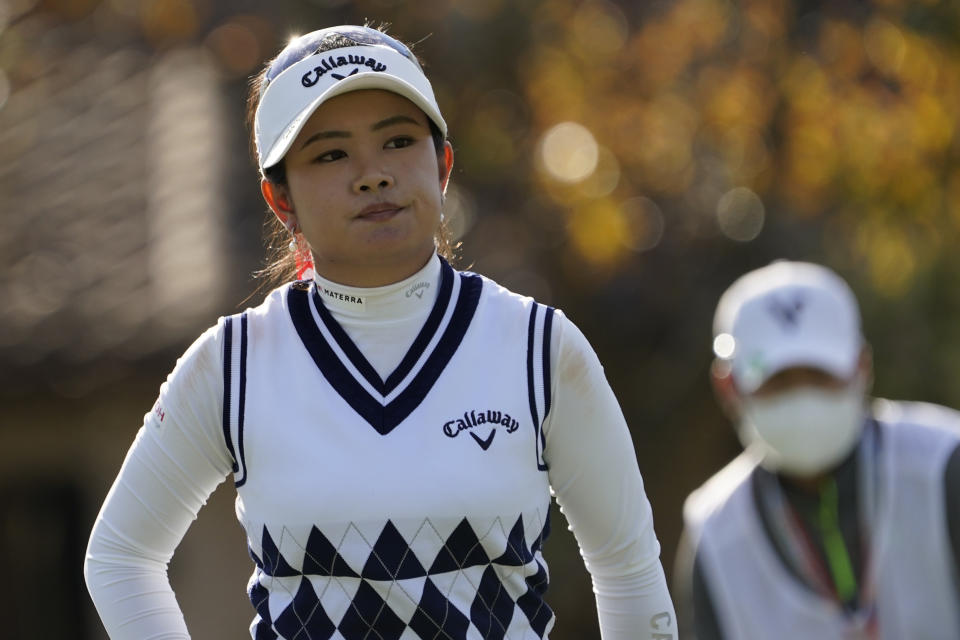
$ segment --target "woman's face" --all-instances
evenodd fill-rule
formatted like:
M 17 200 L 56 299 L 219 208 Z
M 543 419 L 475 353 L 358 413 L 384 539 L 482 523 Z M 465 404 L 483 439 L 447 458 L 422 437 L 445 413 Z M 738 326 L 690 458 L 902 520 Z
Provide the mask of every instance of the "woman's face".
M 442 195 L 453 158 L 448 143 L 444 155 L 437 156 L 426 114 L 404 97 L 384 90 L 360 90 L 334 97 L 320 106 L 307 122 L 286 155 L 287 203 L 294 218 L 311 248 L 317 273 L 331 281 L 354 286 L 379 286 L 400 280 L 417 272 L 434 252 L 434 237 L 440 224 Z

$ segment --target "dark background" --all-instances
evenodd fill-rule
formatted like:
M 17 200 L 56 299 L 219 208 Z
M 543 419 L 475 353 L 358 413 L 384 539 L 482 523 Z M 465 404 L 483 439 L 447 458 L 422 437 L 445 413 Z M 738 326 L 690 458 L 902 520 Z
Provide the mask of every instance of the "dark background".
M 876 395 L 960 405 L 955 373 L 960 342 L 960 150 L 956 115 L 960 106 L 960 5 L 946 1 L 722 1 L 296 0 L 2 0 L 0 9 L 0 480 L 0 598 L 7 612 L 3 638 L 104 638 L 79 573 L 88 530 L 137 429 L 175 359 L 205 327 L 262 297 L 251 274 L 262 265 L 265 212 L 243 125 L 246 81 L 291 35 L 339 23 L 386 22 L 422 56 L 449 126 L 457 157 L 447 212 L 462 243 L 459 263 L 565 311 L 593 342 L 629 421 L 663 549 L 663 566 L 671 572 L 684 497 L 740 450 L 732 430 L 714 403 L 708 382 L 712 311 L 721 292 L 742 272 L 781 257 L 823 262 L 847 278 L 862 302 L 866 335 L 875 349 Z M 232 509 L 232 486 L 216 492 L 174 557 L 170 575 L 195 638 L 243 638 L 253 613 L 243 593 L 250 565 Z M 546 550 L 552 573 L 551 602 L 559 615 L 554 640 L 598 637 L 590 585 L 572 538 L 559 520 Z

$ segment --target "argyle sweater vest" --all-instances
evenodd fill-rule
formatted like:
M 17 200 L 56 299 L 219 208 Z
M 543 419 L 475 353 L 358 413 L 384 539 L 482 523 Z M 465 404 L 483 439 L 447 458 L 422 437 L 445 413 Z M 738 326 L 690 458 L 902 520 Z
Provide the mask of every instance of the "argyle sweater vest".
M 553 310 L 512 293 L 479 275 L 457 272 L 443 262 L 437 301 L 405 357 L 386 379 L 381 379 L 322 303 L 314 284 L 297 282 L 274 291 L 261 306 L 224 320 L 224 435 L 234 461 L 238 519 L 244 527 L 255 568 L 247 589 L 257 614 L 250 628 L 253 639 L 307 639 L 545 638 L 555 618 L 543 598 L 549 577 L 540 550 L 549 530 L 549 491 L 542 424 L 550 408 L 550 343 Z

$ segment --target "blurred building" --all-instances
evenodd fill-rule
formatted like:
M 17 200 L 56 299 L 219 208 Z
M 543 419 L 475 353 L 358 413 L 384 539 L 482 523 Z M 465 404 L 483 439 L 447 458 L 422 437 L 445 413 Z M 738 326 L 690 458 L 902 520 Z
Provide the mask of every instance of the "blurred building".
M 12 615 L 0 636 L 11 638 L 101 638 L 81 576 L 82 553 L 94 514 L 165 372 L 185 346 L 220 314 L 232 312 L 241 299 L 242 280 L 228 274 L 255 266 L 259 211 L 237 206 L 247 190 L 231 188 L 232 175 L 246 169 L 241 108 L 227 106 L 228 81 L 208 47 L 190 44 L 153 49 L 141 36 L 103 41 L 114 23 L 91 5 L 89 14 L 74 16 L 82 3 L 51 3 L 51 7 L 6 7 L 0 76 L 0 315 L 0 559 L 15 580 L 4 580 L 0 592 Z M 190 573 L 189 555 L 225 548 L 199 531 L 186 542 L 179 572 L 188 599 L 191 583 L 202 589 L 203 581 Z M 241 534 L 232 543 L 241 561 L 226 563 L 246 572 Z M 243 577 L 237 577 L 233 594 L 234 609 L 244 605 Z M 216 609 L 230 609 L 217 600 L 218 590 L 203 602 Z M 248 612 L 243 611 L 231 636 L 244 629 Z

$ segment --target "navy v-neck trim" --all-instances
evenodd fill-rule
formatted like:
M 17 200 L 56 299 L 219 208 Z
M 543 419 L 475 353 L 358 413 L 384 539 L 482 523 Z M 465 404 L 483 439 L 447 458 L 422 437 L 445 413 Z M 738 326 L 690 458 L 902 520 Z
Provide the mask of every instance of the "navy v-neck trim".
M 382 395 L 386 396 L 404 379 L 422 355 L 438 328 L 450 299 L 453 283 L 453 270 L 447 262 L 441 258 L 441 280 L 438 294 L 428 318 L 397 368 L 383 381 L 374 368 L 326 307 L 316 287 L 312 287 L 314 304 L 323 323 L 342 351 L 365 380 Z
M 290 315 L 300 339 L 325 378 L 353 409 L 382 435 L 389 433 L 407 417 L 425 398 L 460 345 L 477 308 L 482 287 L 481 277 L 472 274 L 460 273 L 460 288 L 450 320 L 435 347 L 408 385 L 389 404 L 371 395 L 351 373 L 325 338 L 312 315 L 308 289 L 296 286 L 290 287 L 287 296 Z M 323 319 L 323 313 L 329 315 L 318 296 L 316 306 L 324 324 L 352 364 L 371 385 L 378 389 L 393 389 L 404 380 L 420 358 L 435 333 L 449 305 L 454 274 L 453 269 L 443 260 L 443 276 L 437 301 L 423 328 L 397 369 L 383 382 L 332 316 Z M 372 372 L 380 384 L 375 386 L 368 375 Z M 358 362 L 369 367 L 370 371 L 364 372 Z M 333 326 L 344 334 L 338 338 Z

